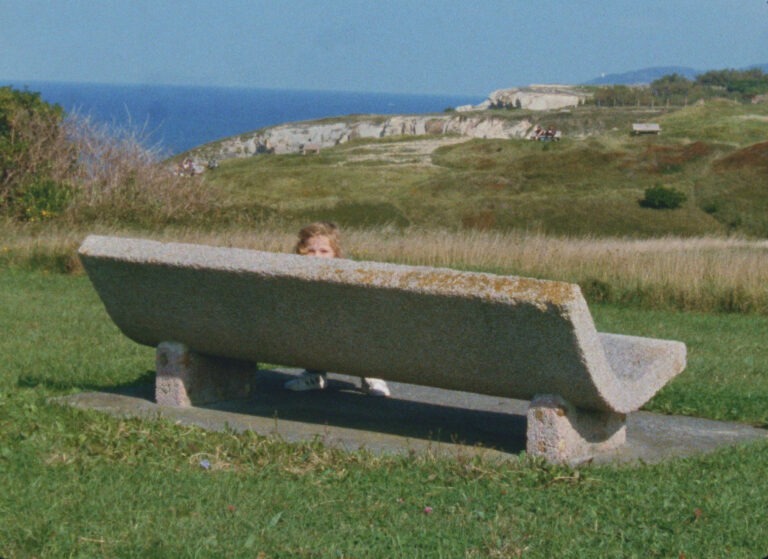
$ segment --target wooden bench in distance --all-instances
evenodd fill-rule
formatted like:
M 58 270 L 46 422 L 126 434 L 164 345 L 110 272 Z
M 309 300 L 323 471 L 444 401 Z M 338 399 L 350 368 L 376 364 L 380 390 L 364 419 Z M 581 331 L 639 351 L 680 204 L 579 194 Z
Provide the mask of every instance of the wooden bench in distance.
M 79 249 L 80 258 L 109 315 L 125 335 L 137 342 L 157 348 L 156 401 L 162 405 L 186 406 L 247 394 L 252 373 L 247 365 L 265 362 L 532 401 L 528 413 L 527 452 L 557 462 L 580 462 L 599 452 L 617 448 L 626 441 L 626 414 L 638 409 L 685 366 L 686 348 L 682 342 L 598 333 L 579 287 L 575 284 L 443 269 L 335 259 L 322 259 L 238 249 L 90 235 Z

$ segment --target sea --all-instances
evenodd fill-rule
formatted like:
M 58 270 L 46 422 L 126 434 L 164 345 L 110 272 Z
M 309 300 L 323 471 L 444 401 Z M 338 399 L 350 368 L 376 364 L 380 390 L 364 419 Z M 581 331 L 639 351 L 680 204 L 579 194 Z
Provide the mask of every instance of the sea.
M 67 112 L 89 117 L 95 122 L 123 132 L 135 132 L 145 146 L 157 150 L 161 155 L 169 157 L 210 142 L 280 124 L 356 114 L 411 114 L 438 113 L 462 105 L 479 103 L 484 99 L 467 95 L 424 95 L 389 93 L 268 89 L 157 85 L 131 85 L 47 82 L 0 82 L 0 86 L 9 85 L 16 89 L 37 92 L 46 102 L 58 104 Z

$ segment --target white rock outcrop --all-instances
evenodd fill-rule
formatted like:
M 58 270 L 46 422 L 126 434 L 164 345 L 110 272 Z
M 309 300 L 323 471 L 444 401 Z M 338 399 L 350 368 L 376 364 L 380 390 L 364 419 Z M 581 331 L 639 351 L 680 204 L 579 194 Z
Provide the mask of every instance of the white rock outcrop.
M 555 110 L 578 106 L 588 99 L 590 94 L 583 89 L 564 85 L 533 85 L 526 87 L 518 88 L 500 89 L 492 92 L 484 102 L 475 106 L 467 105 L 455 109 L 460 112 L 484 110 L 495 108 L 517 108 L 538 111 Z
M 454 115 L 434 116 L 401 116 L 344 122 L 320 123 L 314 122 L 285 124 L 226 139 L 217 144 L 215 157 L 225 159 L 251 156 L 260 153 L 272 153 L 279 154 L 300 153 L 306 145 L 327 148 L 360 138 L 382 138 L 395 136 L 458 135 L 470 138 L 506 139 L 527 137 L 533 125 L 528 119 L 516 121 L 493 117 Z M 211 146 L 205 146 L 195 151 L 210 154 Z
M 532 85 L 524 88 L 502 89 L 492 92 L 488 99 L 479 105 L 458 107 L 454 113 L 431 115 L 415 115 L 373 116 L 369 118 L 351 118 L 330 122 L 302 122 L 280 125 L 233 137 L 193 150 L 193 157 L 197 159 L 224 159 L 246 157 L 261 153 L 289 154 L 306 152 L 309 145 L 312 152 L 344 143 L 357 138 L 383 138 L 392 136 L 455 135 L 471 138 L 500 139 L 530 138 L 534 124 L 522 115 L 520 119 L 504 118 L 474 114 L 470 115 L 465 112 L 504 107 L 516 107 L 535 111 L 559 110 L 577 106 L 589 98 L 589 93 L 579 87 L 554 85 Z

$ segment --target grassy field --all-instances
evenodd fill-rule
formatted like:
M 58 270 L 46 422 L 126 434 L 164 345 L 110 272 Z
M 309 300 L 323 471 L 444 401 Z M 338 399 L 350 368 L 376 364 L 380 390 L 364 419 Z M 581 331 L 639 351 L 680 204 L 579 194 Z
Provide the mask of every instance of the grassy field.
M 545 143 L 520 140 L 475 140 L 445 145 L 426 158 L 419 156 L 419 144 L 436 140 L 433 136 L 410 141 L 410 159 L 402 138 L 350 142 L 324 151 L 319 156 L 265 155 L 225 162 L 205 179 L 225 203 L 221 210 L 252 220 L 279 220 L 296 224 L 322 216 L 348 227 L 395 226 L 441 227 L 456 230 L 529 231 L 557 235 L 580 236 L 588 235 L 632 237 L 720 235 L 728 233 L 768 237 L 768 210 L 764 178 L 768 128 L 768 106 L 714 101 L 673 111 L 614 110 L 591 107 L 536 117 L 565 131 L 563 142 Z M 646 189 L 658 186 L 675 189 L 688 196 L 681 209 L 656 211 L 639 205 Z M 632 121 L 655 119 L 662 125 L 662 136 L 632 137 L 628 133 Z M 516 111 L 504 111 L 508 118 L 535 118 L 531 115 L 516 116 Z
M 524 458 L 503 464 L 480 458 L 378 457 L 362 452 L 342 453 L 312 442 L 294 445 L 249 434 L 213 433 L 160 421 L 119 419 L 51 404 L 48 398 L 81 390 L 105 388 L 152 380 L 153 351 L 124 339 L 109 320 L 85 276 L 7 269 L 0 272 L 0 327 L 15 334 L 0 340 L 4 360 L 0 375 L 0 467 L 5 489 L 0 495 L 0 557 L 184 557 L 207 556 L 258 557 L 596 557 L 755 557 L 768 551 L 761 507 L 768 492 L 763 466 L 768 458 L 768 442 L 727 449 L 715 454 L 652 466 L 590 467 L 575 471 Z M 767 425 L 768 417 L 768 352 L 763 341 L 768 318 L 749 314 L 714 314 L 637 310 L 598 304 L 593 310 L 600 330 L 681 339 L 689 345 L 689 368 L 650 402 L 648 409 Z
M 439 229 L 383 227 L 344 230 L 344 252 L 351 258 L 484 271 L 579 283 L 589 303 L 608 302 L 644 308 L 768 314 L 768 242 L 734 237 L 665 237 L 644 239 L 579 237 L 557 237 L 525 232 L 455 231 Z M 281 252 L 292 252 L 296 231 L 284 225 L 260 225 L 246 230 L 239 224 L 214 231 L 175 227 L 149 230 L 121 226 L 57 227 L 50 224 L 0 224 L 0 266 L 66 272 L 82 272 L 76 256 L 77 247 L 89 233 L 146 237 L 163 241 L 186 242 Z
M 768 426 L 768 244 L 768 199 L 765 195 L 768 106 L 712 102 L 679 110 L 582 110 L 534 115 L 564 131 L 566 138 L 558 144 L 497 140 L 447 141 L 433 152 L 432 139 L 397 138 L 344 144 L 315 156 L 264 156 L 228 161 L 200 178 L 174 180 L 151 192 L 134 179 L 100 189 L 98 180 L 72 210 L 41 222 L 0 221 L 0 374 L 0 557 L 334 557 L 620 557 L 753 558 L 768 555 L 768 532 L 763 528 L 768 442 L 726 449 L 710 455 L 651 465 L 554 467 L 525 456 L 501 464 L 486 458 L 417 456 L 385 457 L 332 450 L 315 441 L 296 445 L 251 434 L 215 433 L 162 421 L 123 419 L 52 404 L 50 398 L 81 391 L 152 382 L 154 351 L 126 340 L 111 322 L 75 258 L 76 248 L 89 232 L 290 252 L 298 225 L 316 219 L 334 219 L 343 226 L 345 253 L 353 258 L 431 265 L 572 281 L 581 285 L 601 331 L 683 340 L 689 351 L 688 368 L 650 401 L 647 410 Z M 680 210 L 652 210 L 638 204 L 646 188 L 662 184 L 688 196 Z M 628 137 L 629 123 L 650 120 L 662 123 L 662 137 Z M 533 115 L 499 110 L 503 118 L 529 118 Z

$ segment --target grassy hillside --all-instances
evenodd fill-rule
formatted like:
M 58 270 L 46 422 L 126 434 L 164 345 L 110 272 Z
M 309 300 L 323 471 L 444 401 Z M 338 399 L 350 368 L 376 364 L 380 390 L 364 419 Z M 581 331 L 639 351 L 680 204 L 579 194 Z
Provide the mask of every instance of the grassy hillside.
M 351 142 L 324 151 L 320 156 L 266 155 L 227 161 L 204 178 L 220 201 L 220 211 L 258 221 L 267 219 L 295 223 L 321 218 L 336 220 L 344 226 L 415 225 L 430 228 L 501 230 L 522 229 L 557 235 L 624 236 L 646 237 L 668 235 L 694 236 L 733 233 L 762 237 L 768 236 L 765 166 L 768 155 L 768 106 L 717 101 L 673 111 L 584 107 L 568 112 L 525 114 L 544 125 L 553 125 L 565 132 L 562 142 L 546 143 L 517 140 L 472 140 L 435 147 L 436 136 Z M 672 210 L 649 209 L 639 204 L 647 188 L 662 186 L 683 192 L 688 198 L 681 208 Z M 628 134 L 632 121 L 657 120 L 664 130 L 661 136 L 632 137 Z M 517 111 L 495 111 L 508 118 L 521 118 Z

